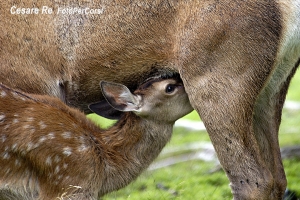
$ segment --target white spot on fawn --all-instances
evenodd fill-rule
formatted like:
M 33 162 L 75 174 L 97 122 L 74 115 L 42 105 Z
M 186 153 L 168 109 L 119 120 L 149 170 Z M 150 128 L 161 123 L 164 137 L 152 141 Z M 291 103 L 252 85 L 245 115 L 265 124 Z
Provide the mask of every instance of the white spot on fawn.
M 8 130 L 8 129 L 10 126 L 10 124 L 6 124 L 8 125 L 4 126 L 4 130 Z
M 8 152 L 4 152 L 3 155 L 3 159 L 9 159 L 10 158 L 10 154 Z
M 10 174 L 11 169 L 9 168 L 8 168 L 5 173 L 7 175 L 9 172 Z
M 20 98 L 19 94 L 15 93 L 17 92 L 11 91 L 11 93 L 14 97 L 15 98 L 17 99 Z
M 5 91 L 1 91 L 0 94 L 0 95 L 2 98 L 6 96 L 7 95 Z
M 58 181 L 54 181 L 54 185 L 58 185 L 60 183 Z
M 7 146 L 6 145 L 4 150 L 7 151 L 9 150 L 9 147 Z
M 19 122 L 19 120 L 17 119 L 13 119 L 13 124 L 15 124 Z
M 34 143 L 33 149 L 34 149 L 40 146 L 40 143 L 36 143 L 35 145 Z
M 41 143 L 45 141 L 47 139 L 46 136 L 41 136 L 39 139 L 39 143 Z
M 35 127 L 31 125 L 27 124 L 23 126 L 23 129 L 29 129 L 29 133 L 33 134 L 35 131 Z M 15 118 L 14 121 L 16 120 Z M 16 122 L 15 121 L 15 123 L 16 123 Z
M 81 145 L 76 149 L 80 152 L 83 152 L 88 150 L 88 146 L 87 146 L 83 144 Z
M 60 170 L 60 167 L 57 165 L 55 168 L 54 174 L 58 174 Z
M 34 148 L 34 144 L 31 142 L 30 141 L 27 145 L 27 151 L 29 151 L 33 149 Z
M 19 98 L 23 101 L 27 100 L 23 97 L 21 97 Z
M 62 132 L 62 136 L 64 139 L 68 139 L 71 138 L 71 132 L 64 132 L 63 134 Z
M 69 156 L 73 153 L 72 152 L 70 147 L 64 147 L 63 150 L 63 154 L 67 156 Z
M 61 161 L 61 159 L 57 154 L 54 158 L 54 162 L 57 163 Z
M 31 127 L 29 126 L 31 125 L 27 124 L 23 126 L 23 129 L 27 129 Z
M 0 115 L 0 122 L 3 122 L 5 118 L 5 115 L 3 114 L 4 115 Z
M 12 145 L 12 150 L 16 150 L 17 148 L 17 143 L 16 143 Z
M 20 100 L 24 101 L 26 100 L 22 95 L 17 93 L 18 92 L 11 91 L 11 95 L 12 94 L 14 98 L 18 99 L 22 99 Z
M 42 121 L 39 122 L 40 129 L 44 129 L 48 126 L 46 125 L 44 125 L 46 124 Z
M 54 139 L 55 137 L 54 133 L 52 132 L 51 131 L 48 135 L 48 139 Z
M 7 137 L 7 136 L 3 134 L 1 137 L 2 144 L 3 143 L 6 141 Z
M 67 163 L 63 163 L 63 168 L 66 169 L 67 169 L 68 165 Z
M 26 124 L 22 127 L 25 129 L 35 129 L 35 127 L 31 125 L 27 124 Z
M 28 117 L 27 120 L 29 122 L 33 122 L 34 120 L 34 118 L 32 117 Z
M 25 156 L 27 153 L 23 148 L 20 152 L 22 156 Z
M 20 167 L 21 165 L 21 163 L 19 159 L 16 159 L 15 162 L 15 166 Z
M 79 139 L 82 144 L 86 143 L 85 142 L 85 138 L 82 136 L 80 136 Z
M 45 163 L 50 166 L 52 164 L 52 160 L 50 156 L 48 156 Z

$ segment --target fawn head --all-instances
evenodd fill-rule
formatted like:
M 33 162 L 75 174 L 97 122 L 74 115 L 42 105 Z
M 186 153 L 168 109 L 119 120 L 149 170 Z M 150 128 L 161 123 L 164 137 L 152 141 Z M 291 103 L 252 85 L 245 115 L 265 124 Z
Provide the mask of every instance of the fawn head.
M 103 94 L 106 100 L 90 105 L 91 110 L 99 115 L 112 119 L 117 119 L 125 112 L 131 111 L 140 117 L 165 122 L 173 122 L 187 114 L 193 110 L 181 81 L 182 80 L 169 78 L 170 79 L 161 79 L 157 78 L 155 79 L 151 79 L 144 83 L 136 90 L 132 94 L 126 86 L 120 84 L 102 81 L 100 84 Z

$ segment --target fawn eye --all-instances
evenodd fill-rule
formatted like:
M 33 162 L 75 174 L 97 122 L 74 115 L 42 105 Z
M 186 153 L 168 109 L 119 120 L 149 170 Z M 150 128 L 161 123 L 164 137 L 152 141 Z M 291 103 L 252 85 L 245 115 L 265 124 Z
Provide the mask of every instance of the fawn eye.
M 174 92 L 174 91 L 176 87 L 176 85 L 175 85 L 170 84 L 166 86 L 165 92 L 169 94 L 173 92 Z

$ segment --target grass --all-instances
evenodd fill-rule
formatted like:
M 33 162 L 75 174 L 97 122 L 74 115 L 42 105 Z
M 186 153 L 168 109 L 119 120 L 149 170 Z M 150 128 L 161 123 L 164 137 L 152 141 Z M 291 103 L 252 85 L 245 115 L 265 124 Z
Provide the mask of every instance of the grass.
M 217 170 L 213 173 L 210 172 L 218 167 L 217 162 L 206 162 L 198 160 L 193 160 L 185 162 L 179 163 L 171 166 L 151 171 L 146 171 L 134 182 L 125 188 L 107 195 L 102 199 L 107 200 L 150 200 L 154 199 L 159 200 L 180 200 L 207 199 L 211 200 L 220 199 L 232 199 L 232 195 L 229 186 L 229 182 L 225 174 L 222 170 Z M 300 144 L 300 110 L 291 110 L 283 109 L 282 122 L 279 135 L 281 147 L 296 145 Z M 175 128 L 171 142 L 165 148 L 166 150 L 200 141 L 210 142 L 208 135 L 205 131 L 192 131 L 181 128 Z M 300 197 L 299 177 L 300 179 L 300 159 L 292 158 L 294 159 L 286 159 L 283 161 L 288 181 L 288 187 L 296 192 Z M 300 101 L 300 92 L 298 92 L 300 83 L 300 71 L 296 73 L 292 82 L 287 96 L 287 100 L 296 101 Z M 193 120 L 199 120 L 198 113 L 194 112 L 184 117 Z M 90 115 L 89 117 L 99 122 L 98 116 Z M 105 121 L 104 123 L 107 127 L 113 123 L 110 121 Z M 103 125 L 103 118 L 101 119 L 101 124 Z M 157 159 L 160 159 L 164 156 L 161 156 Z

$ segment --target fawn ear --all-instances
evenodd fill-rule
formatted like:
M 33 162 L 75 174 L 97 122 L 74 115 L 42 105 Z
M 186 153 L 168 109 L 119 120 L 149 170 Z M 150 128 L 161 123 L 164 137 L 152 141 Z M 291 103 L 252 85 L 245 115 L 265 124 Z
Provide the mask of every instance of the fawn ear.
M 128 111 L 137 111 L 139 108 L 140 102 L 139 97 L 134 95 L 130 91 L 126 86 L 119 84 L 102 81 L 101 80 L 100 85 L 103 95 L 111 106 L 117 110 L 125 112 Z
M 108 119 L 117 120 L 121 118 L 121 117 L 124 113 L 115 109 L 105 100 L 95 103 L 89 105 L 89 109 L 98 115 L 104 117 Z

